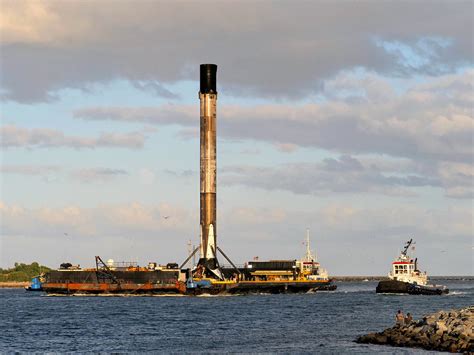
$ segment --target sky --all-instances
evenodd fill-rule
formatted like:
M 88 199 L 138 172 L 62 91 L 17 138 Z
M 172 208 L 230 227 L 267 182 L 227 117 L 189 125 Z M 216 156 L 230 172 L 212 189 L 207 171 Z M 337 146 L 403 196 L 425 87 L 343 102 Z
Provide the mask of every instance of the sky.
M 188 254 L 188 243 L 199 245 L 199 63 L 217 63 L 218 106 L 217 243 L 237 265 L 253 259 L 298 259 L 305 253 L 305 230 L 310 229 L 311 247 L 330 275 L 385 275 L 407 239 L 414 238 L 420 267 L 431 275 L 474 275 L 473 183 L 474 92 L 473 1 L 294 1 L 199 1 L 40 1 L 0 0 L 1 233 L 0 242 L 0 267 L 10 267 L 16 262 L 39 262 L 54 268 L 64 261 L 92 267 L 95 255 L 120 261 L 182 263 Z

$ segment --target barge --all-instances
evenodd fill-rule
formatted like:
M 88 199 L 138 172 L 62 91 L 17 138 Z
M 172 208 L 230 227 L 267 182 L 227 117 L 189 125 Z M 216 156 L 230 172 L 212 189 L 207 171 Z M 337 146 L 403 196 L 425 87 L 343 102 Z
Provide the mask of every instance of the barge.
M 149 263 L 147 267 L 141 267 L 132 262 L 115 262 L 111 259 L 104 262 L 99 256 L 95 256 L 96 268 L 81 269 L 79 265 L 75 266 L 69 263 L 63 263 L 58 270 L 53 270 L 44 275 L 42 286 L 42 290 L 51 295 L 112 295 L 123 296 L 146 295 L 182 295 L 195 296 L 208 294 L 213 295 L 239 295 L 261 293 L 277 294 L 282 293 L 302 293 L 320 291 L 334 291 L 337 287 L 328 276 L 327 271 L 321 268 L 319 262 L 315 261 L 309 249 L 309 238 L 307 256 L 299 260 L 277 260 L 261 261 L 257 260 L 249 261 L 239 268 L 234 265 L 219 268 L 221 279 L 213 277 L 201 264 L 191 268 L 179 268 L 177 263 L 169 263 L 165 265 L 159 265 L 155 263 Z
M 68 295 L 97 295 L 102 294 L 113 295 L 168 294 L 178 293 L 179 287 L 178 281 L 179 277 L 179 272 L 177 264 L 170 263 L 162 266 L 155 263 L 151 263 L 146 267 L 139 267 L 136 263 L 130 262 L 115 263 L 111 258 L 105 264 L 100 257 L 95 256 L 96 268 L 82 269 L 78 266 L 74 266 L 69 263 L 63 263 L 58 270 L 52 270 L 45 274 L 42 286 L 43 291 L 49 294 Z

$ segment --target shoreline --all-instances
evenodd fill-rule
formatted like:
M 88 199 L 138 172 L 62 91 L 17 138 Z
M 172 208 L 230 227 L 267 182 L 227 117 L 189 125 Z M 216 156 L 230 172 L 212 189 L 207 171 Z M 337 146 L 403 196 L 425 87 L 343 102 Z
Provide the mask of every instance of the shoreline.
M 22 288 L 26 287 L 30 285 L 30 282 L 20 282 L 11 281 L 7 282 L 0 282 L 0 288 Z

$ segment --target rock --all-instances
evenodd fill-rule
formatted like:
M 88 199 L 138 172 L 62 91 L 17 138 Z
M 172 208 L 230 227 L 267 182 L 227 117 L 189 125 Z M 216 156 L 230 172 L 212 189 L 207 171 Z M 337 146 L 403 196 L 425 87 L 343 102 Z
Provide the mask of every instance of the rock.
M 457 350 L 457 347 L 455 343 L 452 343 L 449 348 L 449 351 L 452 352 L 457 352 L 458 348 Z
M 445 323 L 441 321 L 439 321 L 435 323 L 436 334 L 439 335 L 441 335 L 448 330 L 448 329 Z
M 373 333 L 361 336 L 355 341 L 359 343 L 365 343 L 382 344 L 395 346 L 414 347 L 419 347 L 432 350 L 469 353 L 474 351 L 474 339 L 473 335 L 474 319 L 474 305 L 465 309 L 447 311 L 441 311 L 431 315 L 425 316 L 422 320 L 418 320 L 402 326 L 398 325 L 387 329 L 380 333 Z

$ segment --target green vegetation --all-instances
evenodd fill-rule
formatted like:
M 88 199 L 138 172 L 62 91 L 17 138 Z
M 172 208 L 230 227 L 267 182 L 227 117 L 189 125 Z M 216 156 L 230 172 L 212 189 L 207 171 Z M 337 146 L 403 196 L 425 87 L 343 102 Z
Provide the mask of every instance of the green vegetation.
M 29 265 L 22 263 L 15 263 L 13 268 L 8 269 L 4 269 L 0 268 L 0 282 L 6 282 L 19 281 L 17 282 L 31 281 L 32 278 L 48 271 L 52 269 L 45 266 L 40 265 L 36 262 L 34 262 Z

